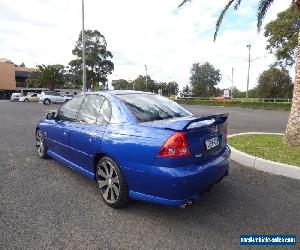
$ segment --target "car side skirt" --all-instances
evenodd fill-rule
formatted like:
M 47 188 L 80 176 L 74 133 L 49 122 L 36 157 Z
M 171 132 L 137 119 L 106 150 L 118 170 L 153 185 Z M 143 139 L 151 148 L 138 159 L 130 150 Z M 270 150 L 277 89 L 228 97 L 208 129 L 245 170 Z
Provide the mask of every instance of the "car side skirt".
M 90 179 L 95 180 L 95 174 L 88 171 L 72 162 L 64 158 L 52 151 L 48 149 L 47 152 L 48 155 L 57 161 L 68 167 L 84 176 Z

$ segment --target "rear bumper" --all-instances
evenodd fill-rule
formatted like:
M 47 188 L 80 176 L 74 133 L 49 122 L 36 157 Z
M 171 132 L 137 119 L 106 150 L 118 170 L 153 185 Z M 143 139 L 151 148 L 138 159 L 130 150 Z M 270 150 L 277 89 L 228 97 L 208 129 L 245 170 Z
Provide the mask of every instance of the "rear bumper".
M 199 199 L 202 193 L 209 187 L 218 182 L 229 173 L 230 153 L 229 147 L 227 147 L 222 154 L 211 160 L 199 165 L 192 165 L 183 167 L 169 168 L 153 166 L 148 166 L 147 171 L 146 172 L 144 167 L 142 172 L 124 167 L 122 168 L 129 184 L 129 195 L 132 199 L 141 200 L 167 205 L 175 205 L 173 206 L 181 205 L 191 200 L 195 200 Z

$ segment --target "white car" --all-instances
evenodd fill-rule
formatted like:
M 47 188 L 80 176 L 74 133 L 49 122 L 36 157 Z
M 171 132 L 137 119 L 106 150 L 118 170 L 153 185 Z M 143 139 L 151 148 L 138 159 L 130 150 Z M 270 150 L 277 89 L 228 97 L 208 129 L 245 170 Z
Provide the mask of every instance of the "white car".
M 10 96 L 10 101 L 19 101 L 20 96 L 21 98 L 21 93 L 12 93 L 11 98 Z
M 43 92 L 42 92 L 39 98 L 39 102 L 44 104 L 47 105 L 51 104 L 52 103 L 63 103 L 68 101 L 73 98 L 65 96 L 58 92 L 54 91 L 45 91 Z

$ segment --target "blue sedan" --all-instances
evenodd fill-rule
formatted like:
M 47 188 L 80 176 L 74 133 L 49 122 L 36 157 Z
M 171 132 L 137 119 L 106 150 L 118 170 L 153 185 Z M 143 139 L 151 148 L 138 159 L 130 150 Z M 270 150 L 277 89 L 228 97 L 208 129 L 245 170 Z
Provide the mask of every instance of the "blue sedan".
M 135 91 L 108 91 L 85 93 L 77 96 L 59 108 L 57 112 L 48 113 L 36 126 L 36 144 L 39 156 L 43 158 L 50 157 L 89 178 L 96 181 L 103 201 L 110 206 L 116 208 L 125 205 L 130 199 L 147 201 L 161 204 L 178 206 L 188 204 L 200 198 L 202 194 L 229 173 L 230 150 L 227 144 L 227 122 L 228 114 L 221 114 L 197 117 L 173 101 L 155 94 Z

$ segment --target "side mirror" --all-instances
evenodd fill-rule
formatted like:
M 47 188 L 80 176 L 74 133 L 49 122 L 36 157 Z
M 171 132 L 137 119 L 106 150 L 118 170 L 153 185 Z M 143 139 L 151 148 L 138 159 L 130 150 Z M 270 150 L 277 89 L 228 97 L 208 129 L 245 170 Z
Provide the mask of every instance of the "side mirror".
M 56 120 L 57 116 L 57 112 L 50 112 L 46 114 L 46 119 L 49 120 Z

